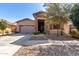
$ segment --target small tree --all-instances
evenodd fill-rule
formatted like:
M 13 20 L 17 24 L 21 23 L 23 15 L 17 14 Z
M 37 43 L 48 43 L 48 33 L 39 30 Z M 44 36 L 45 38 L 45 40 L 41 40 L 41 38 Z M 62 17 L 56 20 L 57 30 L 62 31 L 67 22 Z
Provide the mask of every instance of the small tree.
M 4 31 L 7 27 L 8 25 L 6 21 L 2 19 L 0 22 L 0 30 L 2 31 L 2 35 L 4 35 Z
M 71 14 L 70 18 L 72 19 L 73 24 L 79 32 L 79 4 L 74 4 L 74 5 L 71 10 Z
M 64 4 L 54 3 L 50 3 L 43 5 L 47 7 L 46 11 L 47 13 L 47 20 L 50 22 L 48 23 L 53 25 L 54 24 L 59 24 L 60 25 L 61 33 L 62 36 L 62 28 L 65 22 L 66 23 L 68 19 L 67 11 L 68 9 L 67 10 L 68 4 Z M 57 29 L 57 37 L 58 35 L 58 30 L 60 29 Z

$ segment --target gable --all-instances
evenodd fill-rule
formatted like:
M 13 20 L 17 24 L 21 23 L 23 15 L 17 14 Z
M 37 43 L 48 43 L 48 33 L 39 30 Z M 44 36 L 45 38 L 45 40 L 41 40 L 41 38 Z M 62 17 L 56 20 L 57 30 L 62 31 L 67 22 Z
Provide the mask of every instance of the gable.
M 35 17 L 40 16 L 44 16 L 45 12 L 43 11 L 38 11 L 40 12 L 33 13 L 34 18 Z
M 16 24 L 21 25 L 34 25 L 34 23 L 35 25 L 34 20 L 30 21 L 28 20 L 23 21 L 19 22 Z

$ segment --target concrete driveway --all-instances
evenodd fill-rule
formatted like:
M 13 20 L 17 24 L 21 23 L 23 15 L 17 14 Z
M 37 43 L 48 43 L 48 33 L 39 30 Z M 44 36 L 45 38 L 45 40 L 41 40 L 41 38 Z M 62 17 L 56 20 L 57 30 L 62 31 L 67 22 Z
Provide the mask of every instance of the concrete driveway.
M 31 36 L 27 34 L 28 35 L 22 34 L 14 34 L 10 36 L 6 36 L 0 37 L 0 55 L 6 55 L 10 56 L 14 54 L 20 47 L 21 49 L 21 46 L 20 45 L 16 45 L 12 44 L 11 43 L 23 38 L 27 38 L 26 39 Z

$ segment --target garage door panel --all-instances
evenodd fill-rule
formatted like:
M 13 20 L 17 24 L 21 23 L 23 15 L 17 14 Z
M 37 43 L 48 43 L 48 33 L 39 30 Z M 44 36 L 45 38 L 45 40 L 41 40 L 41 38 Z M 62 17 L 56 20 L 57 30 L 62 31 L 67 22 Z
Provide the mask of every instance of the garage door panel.
M 35 31 L 34 26 L 21 26 L 21 32 L 24 33 L 33 33 Z

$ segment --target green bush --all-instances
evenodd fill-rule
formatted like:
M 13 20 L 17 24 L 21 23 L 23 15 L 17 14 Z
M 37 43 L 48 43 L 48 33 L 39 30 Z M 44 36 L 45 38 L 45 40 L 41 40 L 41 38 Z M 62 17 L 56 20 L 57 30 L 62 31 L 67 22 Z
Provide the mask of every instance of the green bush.
M 47 34 L 45 32 L 41 33 L 39 31 L 37 32 L 32 33 L 35 35 L 42 34 Z
M 14 33 L 21 33 L 19 32 L 15 31 L 17 32 Z
M 38 32 L 35 32 L 32 34 L 36 35 L 40 34 L 39 30 Z
M 46 34 L 46 32 L 41 33 L 44 34 Z

